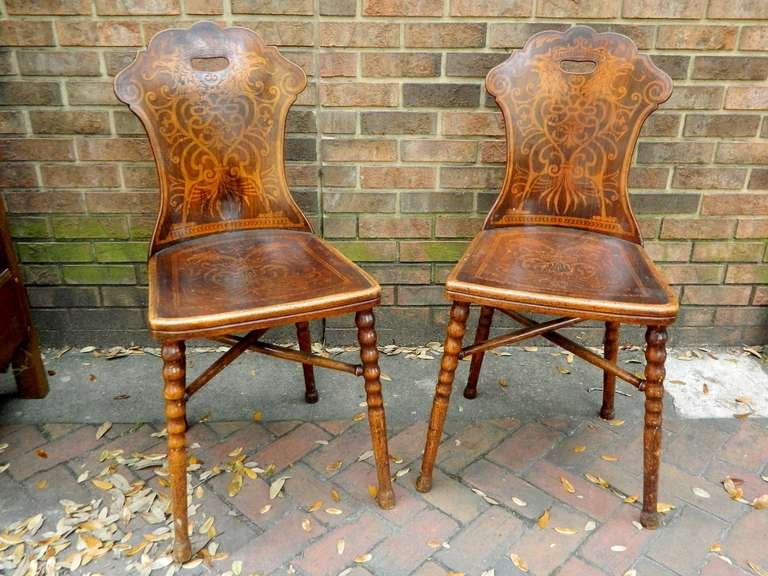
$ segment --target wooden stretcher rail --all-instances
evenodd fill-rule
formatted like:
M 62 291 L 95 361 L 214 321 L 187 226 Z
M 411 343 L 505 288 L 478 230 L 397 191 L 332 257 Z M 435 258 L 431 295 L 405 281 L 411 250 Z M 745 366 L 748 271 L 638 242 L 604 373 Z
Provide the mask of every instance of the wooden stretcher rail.
M 509 334 L 486 340 L 486 341 L 463 348 L 459 355 L 460 359 L 478 352 L 482 352 L 504 345 L 511 344 L 555 330 L 576 324 L 585 320 L 578 318 L 560 318 L 542 323 L 532 327 L 520 329 Z
M 362 365 L 348 363 L 319 356 L 312 354 L 308 354 L 288 348 L 272 344 L 257 341 L 249 345 L 248 349 L 265 355 L 298 362 L 305 364 L 310 364 L 339 371 L 350 373 L 356 376 L 360 376 L 364 373 Z M 224 336 L 215 338 L 219 342 L 233 345 L 243 340 L 235 336 Z
M 631 373 L 621 368 L 592 351 L 562 335 L 550 332 L 547 332 L 540 335 L 564 349 L 592 364 L 615 375 L 617 377 L 635 386 L 638 390 L 643 391 L 645 387 L 645 381 Z M 503 313 L 519 323 L 529 327 L 533 327 L 540 326 L 540 324 L 515 312 L 503 309 L 498 309 Z

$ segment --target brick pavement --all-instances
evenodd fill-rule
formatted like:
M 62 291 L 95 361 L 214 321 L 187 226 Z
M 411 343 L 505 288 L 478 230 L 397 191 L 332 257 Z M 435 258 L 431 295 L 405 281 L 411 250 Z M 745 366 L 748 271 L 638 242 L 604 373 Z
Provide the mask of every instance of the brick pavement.
M 229 471 L 208 481 L 191 501 L 201 506 L 193 519 L 197 528 L 207 516 L 214 516 L 219 550 L 227 558 L 179 574 L 225 574 L 242 563 L 242 574 L 321 576 L 442 576 L 459 573 L 478 576 L 493 568 L 496 576 L 521 574 L 509 558 L 512 552 L 525 561 L 531 575 L 586 576 L 694 576 L 752 576 L 768 568 L 768 512 L 730 499 L 720 483 L 728 475 L 743 481 L 744 499 L 749 500 L 768 492 L 768 420 L 667 420 L 660 500 L 675 506 L 664 518 L 664 528 L 654 532 L 637 529 L 640 502 L 627 503 L 619 496 L 586 480 L 585 473 L 597 474 L 627 496 L 641 493 L 639 422 L 613 426 L 596 419 L 549 419 L 540 421 L 492 420 L 454 426 L 443 441 L 432 493 L 423 495 L 413 489 L 426 425 L 422 422 L 389 429 L 396 479 L 397 508 L 389 512 L 377 509 L 367 490 L 375 477 L 371 459 L 357 460 L 370 447 L 366 421 L 196 422 L 190 432 L 191 453 L 203 464 L 192 476 L 226 461 L 237 448 L 272 474 L 249 480 L 237 496 L 228 497 Z M 142 479 L 161 493 L 167 490 L 153 468 L 134 471 L 105 458 L 105 451 L 124 450 L 123 455 L 163 451 L 156 424 L 136 429 L 117 423 L 101 440 L 96 438 L 96 425 L 0 425 L 0 444 L 8 443 L 0 459 L 11 464 L 0 476 L 0 522 L 3 527 L 41 511 L 47 519 L 41 531 L 51 530 L 61 513 L 61 498 L 83 503 L 99 497 L 108 505 L 111 497 L 90 482 L 76 480 L 87 469 L 92 479 L 110 463 L 130 481 Z M 126 574 L 128 562 L 112 552 L 73 572 L 79 574 Z M 283 475 L 289 476 L 281 495 L 270 501 L 269 482 Z M 140 519 L 131 525 L 133 545 L 150 530 Z M 535 521 L 549 509 L 550 524 L 542 529 Z M 564 490 L 559 478 L 567 478 L 577 490 L 573 495 Z M 155 557 L 169 544 L 166 540 L 156 545 Z M 355 557 L 370 553 L 370 560 L 356 564 Z M 318 500 L 324 501 L 317 511 L 307 511 Z M 326 512 L 331 507 L 341 510 L 341 515 Z M 301 522 L 310 519 L 307 531 Z

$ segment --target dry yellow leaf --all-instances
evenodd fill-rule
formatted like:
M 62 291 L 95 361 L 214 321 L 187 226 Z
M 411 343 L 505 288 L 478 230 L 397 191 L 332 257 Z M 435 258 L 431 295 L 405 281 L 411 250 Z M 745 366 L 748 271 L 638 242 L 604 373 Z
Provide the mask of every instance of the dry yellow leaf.
M 629 504 L 633 504 L 637 501 L 639 497 L 636 495 L 628 495 L 628 496 L 624 498 L 623 502 Z
M 751 504 L 752 507 L 759 510 L 768 509 L 768 494 L 764 494 L 754 499 Z
M 316 511 L 320 509 L 323 505 L 323 501 L 321 500 L 316 500 L 316 501 L 312 503 L 308 510 L 311 513 Z
M 260 510 L 260 514 L 265 514 L 271 509 L 272 505 L 270 504 L 265 504 Z
M 311 520 L 308 518 L 304 518 L 306 519 L 303 519 L 301 524 L 302 528 L 305 532 L 310 532 L 312 529 Z
M 617 419 L 613 419 L 608 421 L 608 424 L 612 426 L 617 427 L 621 426 L 626 422 L 623 420 Z
M 285 483 L 291 476 L 282 476 L 271 483 L 269 491 L 269 496 L 270 500 L 275 499 L 282 490 Z
M 427 546 L 434 549 L 441 548 L 442 546 L 442 541 L 441 541 L 437 539 L 431 539 L 427 541 Z
M 343 514 L 343 511 L 337 508 L 326 508 L 325 511 L 327 514 L 334 515 L 339 515 Z
M 518 555 L 514 553 L 510 553 L 510 558 L 515 567 L 519 570 L 527 573 L 529 570 L 527 563 Z
M 710 493 L 707 491 L 699 487 L 695 486 L 693 487 L 692 488 L 692 492 L 697 496 L 701 498 L 707 499 L 711 497 Z
M 560 366 L 557 367 L 557 368 L 560 373 L 566 375 L 566 374 L 570 374 L 571 372 L 570 370 L 564 367 Z
M 229 497 L 234 497 L 239 493 L 242 488 L 243 484 L 243 475 L 239 473 L 234 473 L 228 485 L 227 490 Z
M 235 576 L 240 576 L 241 573 L 242 575 L 243 562 L 239 560 L 232 562 L 231 570 Z
M 743 496 L 743 489 L 736 485 L 736 481 L 730 477 L 726 477 L 722 483 L 725 490 L 731 499 L 736 500 L 740 500 Z
M 339 539 L 338 541 L 337 539 L 336 547 L 338 555 L 342 555 L 344 551 L 345 547 L 345 540 L 343 539 Z
M 334 488 L 335 489 L 331 489 L 330 494 L 334 502 L 340 502 L 342 499 L 341 494 Z
M 675 506 L 671 504 L 662 502 L 658 502 L 657 505 L 657 511 L 660 513 L 664 514 L 668 513 L 672 510 L 675 509 Z
M 96 434 L 96 438 L 99 439 L 103 437 L 112 427 L 113 426 L 112 422 L 108 421 L 106 421 L 97 429 Z
M 574 446 L 573 451 L 576 453 L 582 453 L 582 452 L 586 451 L 587 447 L 586 445 L 579 445 L 575 447 Z
M 607 454 L 603 454 L 602 456 L 601 454 L 601 459 L 608 462 L 615 462 L 619 460 L 618 456 Z
M 709 552 L 717 553 L 721 552 L 721 545 L 718 543 L 714 543 L 709 546 Z
M 109 490 L 113 488 L 113 484 L 107 481 L 96 478 L 91 480 L 94 485 L 98 488 L 102 490 Z
M 578 533 L 579 532 L 575 529 L 566 527 L 555 527 L 554 530 L 558 533 L 564 535 L 574 535 Z
M 263 418 L 263 412 L 260 410 L 255 410 L 252 415 L 252 418 L 254 422 L 260 422 Z
M 499 378 L 497 382 L 499 386 L 504 387 L 504 388 L 508 386 L 508 382 L 506 378 Z
M 365 420 L 366 414 L 364 413 L 358 413 L 352 417 L 352 420 L 356 422 L 362 421 L 364 418 Z
M 758 576 L 768 576 L 768 570 L 763 569 L 762 567 L 755 563 L 751 561 L 747 561 L 747 564 L 754 573 Z
M 564 477 L 560 476 L 560 481 L 564 489 L 568 492 L 574 495 L 576 491 L 572 484 L 569 480 Z
M 516 505 L 520 507 L 525 507 L 527 506 L 527 502 L 517 497 L 512 497 L 512 502 Z
M 37 482 L 36 483 L 35 485 L 38 490 L 44 490 L 48 485 L 48 480 L 46 479 L 42 479 Z
M 327 472 L 334 472 L 339 471 L 343 464 L 343 460 L 339 460 L 337 461 L 336 461 L 326 465 L 325 468 Z
M 537 521 L 539 528 L 544 529 L 548 527 L 550 520 L 550 512 L 547 508 L 540 516 Z
M 214 520 L 215 520 L 213 516 L 209 516 L 203 523 L 200 527 L 199 529 L 199 533 L 202 534 L 207 534 L 209 531 L 213 526 Z
M 369 553 L 359 555 L 354 558 L 354 562 L 359 563 L 365 563 L 371 560 L 373 556 Z
M 377 497 L 378 493 L 378 489 L 377 485 L 369 484 L 367 488 L 370 496 L 375 499 Z

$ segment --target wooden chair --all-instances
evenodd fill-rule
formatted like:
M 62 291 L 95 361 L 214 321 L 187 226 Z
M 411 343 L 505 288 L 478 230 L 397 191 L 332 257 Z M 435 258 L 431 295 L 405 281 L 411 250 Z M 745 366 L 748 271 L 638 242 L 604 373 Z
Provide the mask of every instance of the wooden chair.
M 303 71 L 246 28 L 221 28 L 210 22 L 200 22 L 185 30 L 171 29 L 159 33 L 115 79 L 116 94 L 138 116 L 146 129 L 159 172 L 161 199 L 159 215 L 151 243 L 148 270 L 149 294 L 149 325 L 153 336 L 162 342 L 164 390 L 175 541 L 174 556 L 179 562 L 189 559 L 191 551 L 188 536 L 185 437 L 185 401 L 246 349 L 303 363 L 306 402 L 318 401 L 312 366 L 317 365 L 364 377 L 373 447 L 377 465 L 379 506 L 394 507 L 373 312 L 381 297 L 378 282 L 312 233 L 311 225 L 291 197 L 286 183 L 283 148 L 287 111 L 307 83 Z M 355 312 L 362 366 L 312 355 L 308 320 Z M 233 345 L 190 385 L 185 385 L 185 340 L 203 337 Z M 259 339 L 273 326 L 296 324 L 300 351 L 263 342 Z
M 671 95 L 671 79 L 638 50 L 630 39 L 615 33 L 599 33 L 579 25 L 564 32 L 547 31 L 533 36 L 520 51 L 489 72 L 485 84 L 502 110 L 506 128 L 507 166 L 503 187 L 483 226 L 447 279 L 445 291 L 452 304 L 418 489 L 428 492 L 458 359 L 472 356 L 465 398 L 475 398 L 484 351 L 539 335 L 603 369 L 603 401 L 600 416 L 613 419 L 615 380 L 618 376 L 645 393 L 643 526 L 657 527 L 657 495 L 666 335 L 665 326 L 674 322 L 678 311 L 677 299 L 641 245 L 641 236 L 628 199 L 627 180 L 633 150 L 644 119 Z M 616 365 L 619 323 L 647 325 L 644 379 L 638 377 Z M 604 356 L 600 356 L 555 331 L 589 319 L 605 321 Z M 489 330 L 496 309 L 524 326 L 510 334 L 489 339 Z M 470 303 L 482 306 L 474 344 L 461 348 Z M 520 312 L 556 315 L 555 319 L 537 323 Z

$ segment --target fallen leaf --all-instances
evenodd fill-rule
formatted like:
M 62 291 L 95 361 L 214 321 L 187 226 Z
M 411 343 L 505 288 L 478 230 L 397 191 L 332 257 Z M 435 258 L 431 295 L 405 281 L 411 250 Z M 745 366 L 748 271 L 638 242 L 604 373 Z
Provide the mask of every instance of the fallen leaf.
M 695 486 L 693 487 L 692 488 L 692 492 L 697 496 L 701 498 L 707 499 L 711 497 L 710 493 L 707 491 L 699 487 Z
M 751 504 L 752 507 L 759 510 L 768 509 L 768 494 L 764 494 L 754 499 Z
M 675 506 L 671 504 L 662 502 L 658 502 L 657 505 L 657 512 L 664 514 L 668 513 L 672 510 L 675 509 Z
M 239 560 L 232 562 L 231 570 L 235 576 L 239 576 L 242 572 L 243 564 L 243 562 Z
M 755 563 L 751 561 L 747 561 L 747 564 L 752 571 L 758 576 L 768 576 L 768 570 L 763 569 L 762 567 Z
M 343 460 L 339 460 L 332 463 L 326 465 L 325 468 L 327 472 L 334 472 L 339 471 L 343 464 Z
M 498 385 L 504 388 L 508 387 L 508 382 L 506 378 L 499 378 L 497 382 Z
M 358 413 L 352 417 L 352 420 L 356 422 L 362 421 L 364 418 L 365 420 L 366 414 L 364 413 Z
M 301 524 L 302 528 L 305 532 L 311 532 L 312 528 L 311 524 L 311 520 L 308 518 L 304 518 L 306 519 L 303 519 Z
M 629 569 L 631 570 L 627 570 L 623 575 L 624 576 L 637 576 L 637 572 L 636 569 Z
M 703 384 L 702 393 L 705 394 L 705 395 L 709 393 L 709 386 L 705 383 Z
M 527 573 L 529 570 L 527 563 L 518 555 L 514 553 L 510 553 L 510 558 L 515 567 L 519 570 Z
M 579 445 L 573 448 L 573 452 L 577 453 L 581 453 L 586 451 L 587 447 L 586 445 Z
M 106 421 L 97 429 L 96 434 L 96 438 L 99 439 L 103 437 L 112 427 L 113 426 L 112 422 L 108 421 Z
M 213 516 L 209 516 L 203 523 L 200 527 L 199 529 L 199 533 L 202 534 L 207 534 L 212 527 L 213 527 L 214 521 L 215 520 Z
M 311 513 L 316 511 L 323 507 L 323 501 L 321 500 L 316 500 L 316 501 L 312 503 L 308 510 Z
M 252 415 L 252 419 L 254 422 L 258 422 L 262 421 L 263 417 L 263 412 L 260 410 L 255 410 Z
M 537 520 L 537 525 L 538 523 L 539 528 L 544 529 L 548 527 L 550 520 L 550 510 L 546 509 L 540 516 Z
M 228 485 L 227 492 L 230 497 L 235 497 L 239 493 L 243 486 L 244 479 L 243 474 L 239 473 L 234 473 Z
M 601 454 L 601 459 L 608 462 L 615 462 L 619 460 L 618 456 L 607 454 L 603 454 L 602 456 Z
M 626 546 L 620 545 L 614 545 L 609 549 L 614 552 L 622 552 L 626 551 Z
M 48 485 L 48 480 L 46 479 L 42 479 L 35 483 L 37 490 L 44 490 Z
M 638 501 L 639 497 L 638 495 L 627 495 L 623 500 L 623 502 L 629 504 L 633 504 Z
M 564 489 L 568 492 L 574 495 L 576 491 L 572 484 L 569 480 L 564 477 L 560 476 L 560 481 Z
M 396 478 L 399 478 L 409 473 L 411 468 L 407 467 L 397 471 L 395 475 Z
M 585 523 L 584 530 L 586 532 L 590 532 L 595 530 L 596 528 L 596 524 L 594 521 L 590 520 Z
M 336 543 L 336 547 L 338 555 L 342 555 L 344 551 L 345 547 L 345 540 L 343 539 L 339 539 Z
M 331 508 L 326 508 L 325 511 L 327 514 L 334 515 L 339 515 L 343 514 L 343 511 L 337 508 Z
M 608 424 L 612 426 L 617 427 L 621 426 L 626 422 L 623 420 L 617 419 L 613 419 L 608 421 Z
M 566 527 L 555 527 L 554 530 L 558 533 L 564 535 L 574 535 L 578 533 L 578 530 L 572 528 Z
M 263 506 L 262 507 L 259 512 L 260 512 L 261 515 L 265 514 L 271 509 L 272 505 L 271 504 L 267 504 Z
M 376 498 L 378 493 L 378 489 L 377 485 L 369 484 L 367 488 L 368 488 L 368 492 L 369 494 L 372 498 Z
M 341 495 L 337 489 L 333 488 L 330 492 L 331 497 L 334 502 L 339 502 L 343 499 Z
M 566 375 L 571 373 L 571 371 L 565 367 L 559 366 L 557 368 L 560 373 Z
M 371 560 L 373 556 L 369 553 L 359 555 L 354 558 L 354 562 L 357 563 L 365 563 Z
M 38 448 L 35 452 L 38 457 L 43 458 L 48 458 L 48 454 L 47 453 L 44 449 L 40 448 Z
M 107 481 L 96 478 L 91 480 L 92 481 L 93 485 L 102 490 L 110 490 L 113 488 L 113 484 Z
M 372 450 L 368 450 L 364 452 L 358 457 L 358 462 L 367 460 L 373 456 L 373 452 Z
M 731 499 L 736 500 L 740 500 L 743 496 L 743 489 L 737 486 L 735 481 L 731 477 L 726 477 L 722 483 L 725 490 Z
M 269 499 L 272 500 L 276 498 L 281 491 L 287 479 L 292 478 L 289 476 L 283 476 L 278 478 L 271 483 L 269 490 Z
M 714 543 L 709 546 L 709 552 L 717 553 L 721 552 L 721 545 L 718 543 Z
M 520 507 L 525 507 L 527 506 L 527 502 L 517 497 L 512 497 L 512 502 L 516 505 Z

